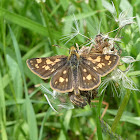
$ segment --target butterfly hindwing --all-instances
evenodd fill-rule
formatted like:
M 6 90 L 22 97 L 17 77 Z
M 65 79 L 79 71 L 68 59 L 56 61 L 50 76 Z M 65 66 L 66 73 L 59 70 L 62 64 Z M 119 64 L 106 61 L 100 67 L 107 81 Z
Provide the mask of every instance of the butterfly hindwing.
M 78 78 L 79 76 L 79 89 L 82 90 L 91 90 L 97 87 L 100 83 L 100 76 L 89 68 L 82 64 L 80 64 L 79 67 Z
M 53 76 L 51 80 L 51 88 L 59 92 L 63 93 L 67 92 L 71 92 L 73 89 L 73 84 L 72 86 L 73 81 L 72 76 L 72 72 L 70 66 L 69 66 L 66 64 L 65 66 L 56 72 Z
M 119 61 L 119 57 L 118 55 L 110 54 L 91 54 L 93 55 L 85 56 L 81 56 L 81 61 L 86 67 L 92 71 L 93 71 L 98 74 L 102 76 L 104 76 L 111 72 L 117 65 Z
M 67 56 L 61 55 L 59 56 L 46 57 L 42 58 L 36 58 L 28 59 L 26 62 L 30 70 L 37 75 L 43 79 L 47 79 L 51 76 L 58 70 L 60 69 L 66 64 L 67 60 Z

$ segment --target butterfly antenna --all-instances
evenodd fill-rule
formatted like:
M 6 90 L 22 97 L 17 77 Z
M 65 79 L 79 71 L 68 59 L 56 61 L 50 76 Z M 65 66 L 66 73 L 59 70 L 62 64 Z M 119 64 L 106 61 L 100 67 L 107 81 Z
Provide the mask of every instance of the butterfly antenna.
M 78 43 L 76 43 L 76 48 L 79 52 L 79 49 L 80 51 Z
M 71 50 L 68 48 L 57 45 L 51 45 L 54 47 L 62 48 L 67 50 Z

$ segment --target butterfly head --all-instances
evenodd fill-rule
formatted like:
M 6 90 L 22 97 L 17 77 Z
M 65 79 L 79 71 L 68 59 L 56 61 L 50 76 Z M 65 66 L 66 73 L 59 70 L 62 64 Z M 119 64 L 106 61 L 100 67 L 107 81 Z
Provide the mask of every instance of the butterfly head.
M 70 49 L 70 53 L 69 57 L 73 56 L 71 55 L 76 55 L 78 59 L 79 57 L 79 55 L 77 50 L 73 45 Z
M 73 54 L 78 53 L 75 47 L 73 45 L 70 49 L 70 54 Z

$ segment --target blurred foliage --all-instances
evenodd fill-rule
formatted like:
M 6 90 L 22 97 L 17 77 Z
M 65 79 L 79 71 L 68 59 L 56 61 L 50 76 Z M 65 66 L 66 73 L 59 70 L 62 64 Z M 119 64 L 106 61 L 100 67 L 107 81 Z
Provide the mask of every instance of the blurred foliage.
M 68 48 L 76 43 L 80 45 L 86 42 L 87 39 L 79 35 L 71 39 L 68 35 L 72 35 L 73 29 L 75 26 L 74 14 L 77 19 L 80 33 L 90 38 L 94 38 L 97 34 L 101 33 L 105 34 L 118 28 L 118 24 L 111 13 L 112 9 L 112 1 L 116 9 L 116 18 L 123 10 L 128 10 L 131 17 L 135 17 L 135 23 L 124 27 L 120 32 L 119 37 L 123 37 L 119 45 L 122 51 L 122 56 L 131 56 L 137 61 L 133 63 L 130 73 L 127 74 L 134 81 L 138 88 L 140 87 L 140 36 L 140 4 L 139 0 L 130 0 L 132 1 L 123 0 L 115 1 L 117 0 L 109 1 L 102 0 L 97 1 L 89 0 L 48 0 L 44 3 L 38 3 L 34 0 L 1 0 L 0 3 L 0 139 L 5 140 L 19 140 L 25 139 L 36 140 L 57 139 L 61 140 L 70 139 L 76 140 L 93 139 L 119 139 L 119 137 L 129 140 L 137 140 L 140 136 L 140 99 L 139 91 L 127 89 L 122 92 L 120 97 L 113 93 L 112 92 L 110 84 L 103 94 L 94 100 L 99 100 L 99 102 L 92 102 L 91 107 L 88 105 L 83 108 L 76 108 L 69 110 L 65 109 L 58 111 L 59 113 L 54 112 L 47 103 L 46 99 L 40 90 L 33 86 L 42 83 L 44 83 L 44 81 L 32 73 L 26 66 L 26 61 L 28 58 L 48 56 L 65 54 L 66 56 L 69 53 Z M 98 120 L 106 106 L 101 104 L 103 100 L 108 103 L 109 107 L 103 118 L 107 124 L 103 124 Z M 115 31 L 109 34 L 111 38 L 115 37 L 116 33 Z M 46 86 L 51 91 L 49 84 L 49 80 L 46 80 Z M 122 66 L 122 70 L 125 70 L 128 66 L 128 64 Z M 61 40 L 64 36 L 68 37 L 67 40 Z M 56 47 L 51 45 L 58 45 L 62 47 Z M 102 128 L 104 132 L 100 132 Z

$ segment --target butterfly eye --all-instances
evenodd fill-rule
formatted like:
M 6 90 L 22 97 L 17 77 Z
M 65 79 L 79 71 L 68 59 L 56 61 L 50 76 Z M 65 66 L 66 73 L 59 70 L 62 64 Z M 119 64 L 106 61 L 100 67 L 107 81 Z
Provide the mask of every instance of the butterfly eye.
M 73 51 L 74 53 L 78 53 L 78 51 L 76 50 Z

